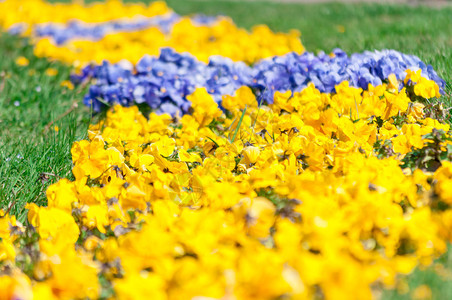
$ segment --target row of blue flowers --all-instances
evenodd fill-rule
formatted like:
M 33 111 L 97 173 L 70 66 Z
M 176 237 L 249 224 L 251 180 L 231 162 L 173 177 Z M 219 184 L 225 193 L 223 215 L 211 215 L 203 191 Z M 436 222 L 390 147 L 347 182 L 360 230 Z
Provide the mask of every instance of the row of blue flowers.
M 101 39 L 108 34 L 122 32 L 134 32 L 152 27 L 156 27 L 164 33 L 169 33 L 174 25 L 183 18 L 179 14 L 172 12 L 164 15 L 160 15 L 152 17 L 140 17 L 129 19 L 121 19 L 98 23 L 88 23 L 78 20 L 73 20 L 64 24 L 49 23 L 36 25 L 33 29 L 33 36 L 40 38 L 50 38 L 56 45 L 62 45 L 73 40 L 89 40 L 96 41 Z M 219 17 L 207 16 L 201 14 L 190 17 L 191 21 L 196 25 L 209 25 L 215 23 Z M 10 34 L 19 34 L 25 31 L 27 28 L 26 24 L 20 23 L 8 29 Z
M 105 104 L 118 103 L 125 106 L 146 103 L 159 113 L 182 114 L 188 111 L 190 104 L 186 97 L 199 87 L 205 87 L 219 104 L 223 95 L 233 95 L 236 89 L 244 85 L 251 87 L 264 103 L 272 103 L 275 91 L 300 91 L 312 82 L 322 92 L 334 92 L 336 85 L 346 80 L 353 86 L 367 89 L 369 84 L 376 86 L 387 80 L 390 74 L 395 74 L 398 80 L 404 80 L 407 69 L 422 70 L 422 76 L 435 81 L 440 87 L 441 93 L 444 93 L 445 81 L 440 78 L 432 67 L 424 63 L 416 56 L 404 54 L 394 50 L 370 51 L 348 55 L 340 49 L 335 49 L 330 56 L 322 52 L 317 55 L 307 52 L 300 54 L 293 53 L 262 60 L 253 66 L 249 66 L 242 62 L 234 62 L 228 58 L 212 55 L 208 64 L 199 61 L 189 53 L 178 53 L 169 48 L 164 48 L 158 57 L 144 56 L 133 69 L 130 64 L 111 64 L 105 61 L 102 65 L 91 65 L 84 68 L 80 74 L 71 76 L 76 84 L 94 77 L 95 83 L 90 86 L 89 92 L 84 98 L 84 104 L 93 107 L 94 111 L 100 111 Z

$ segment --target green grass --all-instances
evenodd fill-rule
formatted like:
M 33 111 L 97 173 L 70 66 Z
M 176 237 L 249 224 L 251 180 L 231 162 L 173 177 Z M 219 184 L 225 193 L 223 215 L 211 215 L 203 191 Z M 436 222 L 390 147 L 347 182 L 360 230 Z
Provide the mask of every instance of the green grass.
M 452 250 L 450 246 L 448 252 L 435 261 L 435 265 L 427 268 L 418 268 L 411 274 L 407 276 L 400 276 L 401 281 L 407 283 L 409 289 L 404 293 L 397 292 L 397 289 L 384 291 L 382 299 L 397 300 L 395 299 L 406 300 L 413 299 L 413 292 L 418 286 L 425 285 L 429 286 L 432 292 L 432 299 L 436 299 L 440 300 L 445 299 L 452 299 Z M 442 267 L 445 272 L 435 270 L 437 267 Z
M 88 109 L 80 105 L 75 109 L 71 109 L 74 103 L 80 104 L 84 91 L 68 89 L 60 86 L 61 82 L 69 77 L 70 68 L 59 63 L 52 63 L 44 59 L 39 59 L 32 56 L 32 47 L 28 44 L 27 40 L 2 34 L 0 38 L 0 106 L 0 207 L 16 215 L 22 222 L 25 217 L 24 205 L 31 201 L 42 205 L 46 203 L 45 192 L 46 188 L 61 177 L 71 177 L 71 163 L 70 148 L 73 142 L 85 136 L 90 114 Z M 29 66 L 23 67 L 16 65 L 15 61 L 18 56 L 26 56 L 30 62 Z M 58 76 L 48 76 L 44 74 L 49 67 L 58 70 Z M 55 125 L 61 129 L 57 132 L 53 129 Z M 50 126 L 52 121 L 56 122 Z
M 70 91 L 60 86 L 61 81 L 67 79 L 71 69 L 59 63 L 54 63 L 32 57 L 32 48 L 23 40 L 3 34 L 0 38 L 0 121 L 0 207 L 13 213 L 22 221 L 25 217 L 24 205 L 28 202 L 45 203 L 45 188 L 60 177 L 71 177 L 71 166 L 70 147 L 74 141 L 85 137 L 87 127 L 90 121 L 90 110 L 81 106 L 83 90 Z M 240 26 L 248 28 L 261 23 L 268 24 L 273 30 L 282 31 L 297 29 L 302 32 L 302 40 L 307 50 L 317 52 L 322 50 L 328 52 L 337 46 L 349 53 L 377 49 L 394 49 L 410 54 L 414 54 L 433 67 L 449 84 L 447 90 L 448 95 L 442 99 L 451 107 L 452 59 L 452 6 L 439 9 L 424 7 L 394 6 L 378 4 L 355 4 L 351 5 L 337 4 L 280 4 L 262 1 L 248 2 L 231 1 L 169 0 L 169 5 L 181 14 L 203 13 L 211 15 L 221 14 L 229 16 Z M 417 270 L 406 279 L 411 291 L 421 284 L 428 284 L 432 289 L 434 299 L 452 299 L 452 282 L 441 278 L 431 267 L 426 270 Z M 436 261 L 452 272 L 452 250 Z M 410 299 L 411 294 L 400 295 L 395 291 L 385 291 L 382 299 Z M 30 59 L 30 66 L 20 67 L 13 63 L 17 57 L 23 55 Z M 49 77 L 42 74 L 49 66 L 60 70 L 56 77 Z M 53 119 L 61 130 L 44 130 Z M 74 102 L 80 105 L 66 116 Z M 36 70 L 36 75 L 29 75 L 29 70 Z

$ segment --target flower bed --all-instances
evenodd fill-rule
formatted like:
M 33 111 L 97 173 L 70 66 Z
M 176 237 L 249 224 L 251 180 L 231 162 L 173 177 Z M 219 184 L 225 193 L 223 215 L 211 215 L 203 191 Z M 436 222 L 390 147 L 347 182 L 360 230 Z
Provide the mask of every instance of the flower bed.
M 251 87 L 262 102 L 272 103 L 276 91 L 283 92 L 288 91 L 299 92 L 312 83 L 322 92 L 333 92 L 336 86 L 347 80 L 352 86 L 367 89 L 369 84 L 377 86 L 388 80 L 392 73 L 398 85 L 399 91 L 404 85 L 403 80 L 407 74 L 407 70 L 419 70 L 424 79 L 432 79 L 439 86 L 442 94 L 445 83 L 436 73 L 431 66 L 428 66 L 415 56 L 407 55 L 391 50 L 358 53 L 348 56 L 338 48 L 331 55 L 321 54 L 316 56 L 307 52 L 300 54 L 292 53 L 260 61 L 250 67 L 242 62 L 236 62 L 220 56 L 211 57 L 208 64 L 198 61 L 189 54 L 179 54 L 168 48 L 164 48 L 158 57 L 144 56 L 134 68 L 129 64 L 111 64 L 105 61 L 102 65 L 85 67 L 79 75 L 74 75 L 72 79 L 76 84 L 93 77 L 97 82 L 91 86 L 89 92 L 84 99 L 84 103 L 98 112 L 107 105 L 120 104 L 124 106 L 144 103 L 156 110 L 174 115 L 186 113 L 190 106 L 187 96 L 194 92 L 196 88 L 205 87 L 219 105 L 224 95 L 233 95 L 238 88 L 244 85 Z
M 140 40 L 130 54 L 124 54 L 127 44 L 116 52 L 102 52 L 107 37 L 142 37 L 143 31 L 114 33 L 85 43 L 102 50 L 97 53 L 89 51 L 63 57 L 66 46 L 45 46 L 46 56 L 69 62 L 99 61 L 102 55 L 111 60 L 100 65 L 88 65 L 72 78 L 75 83 L 92 82 L 84 102 L 99 111 L 110 105 L 105 119 L 90 127 L 87 140 L 75 142 L 71 149 L 74 180 L 62 179 L 47 189 L 48 206 L 28 205 L 28 223 L 20 224 L 14 217 L 0 212 L 0 292 L 3 299 L 111 299 L 194 299 L 205 297 L 220 299 L 313 299 L 372 299 L 375 287 L 393 287 L 399 274 L 409 274 L 417 265 L 426 266 L 445 251 L 451 238 L 452 215 L 450 191 L 452 177 L 450 125 L 444 121 L 444 110 L 438 101 L 445 84 L 432 68 L 416 57 L 390 50 L 348 55 L 338 49 L 329 55 L 302 53 L 301 42 L 292 35 L 276 34 L 261 28 L 267 37 L 280 36 L 282 45 L 295 45 L 299 53 L 290 53 L 291 47 L 280 48 L 259 38 L 263 34 L 243 32 L 227 20 L 200 25 L 203 29 L 181 31 L 172 49 L 156 47 L 156 53 Z M 252 54 L 230 55 L 222 48 L 243 38 L 256 41 L 239 50 L 254 49 Z M 201 37 L 202 47 L 187 55 L 176 51 L 194 46 L 180 41 L 193 35 Z M 126 7 L 135 14 L 143 6 L 123 6 L 117 1 L 104 5 L 76 8 L 85 11 L 107 7 Z M 80 15 L 84 22 L 110 22 L 98 26 L 116 27 L 115 13 L 92 21 Z M 25 7 L 39 4 L 49 10 L 68 6 L 52 6 L 40 1 L 27 1 Z M 219 41 L 208 40 L 201 32 L 217 31 Z M 76 35 L 92 36 L 93 32 L 83 25 Z M 72 23 L 60 32 L 75 32 Z M 163 32 L 154 27 L 145 30 L 159 35 Z M 152 111 L 144 115 L 135 104 Z M 36 49 L 47 43 L 52 40 L 39 40 Z M 235 28 L 229 37 L 222 29 Z M 30 17 L 32 27 L 41 22 Z M 151 49 L 144 58 L 140 49 Z M 11 0 L 0 5 L 13 5 Z

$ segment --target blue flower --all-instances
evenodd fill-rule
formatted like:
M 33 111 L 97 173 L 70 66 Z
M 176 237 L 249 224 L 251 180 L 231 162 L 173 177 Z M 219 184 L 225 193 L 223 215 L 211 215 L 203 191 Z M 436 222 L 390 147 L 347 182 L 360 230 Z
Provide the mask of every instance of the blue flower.
M 271 104 L 276 91 L 284 92 L 288 90 L 295 92 L 300 91 L 312 82 L 321 92 L 332 93 L 337 85 L 346 80 L 353 86 L 367 89 L 369 84 L 376 86 L 387 80 L 390 74 L 395 74 L 400 81 L 405 78 L 407 69 L 422 69 L 422 75 L 437 82 L 442 91 L 445 84 L 432 67 L 425 64 L 417 57 L 390 50 L 356 53 L 349 56 L 342 50 L 336 48 L 331 56 L 322 52 L 317 55 L 307 52 L 301 54 L 291 53 L 262 60 L 251 67 L 241 62 L 233 62 L 231 59 L 219 56 L 212 56 L 208 64 L 199 61 L 191 55 L 186 53 L 180 54 L 169 48 L 164 48 L 158 57 L 144 56 L 135 67 L 135 74 L 126 65 L 105 63 L 99 66 L 83 68 L 81 75 L 72 77 L 76 82 L 80 82 L 84 76 L 91 76 L 97 79 L 85 99 L 85 104 L 90 105 L 97 111 L 103 107 L 99 99 L 109 103 L 119 103 L 123 105 L 131 105 L 135 103 L 146 103 L 153 109 L 160 113 L 166 112 L 172 115 L 187 113 L 191 103 L 185 98 L 199 87 L 205 87 L 219 104 L 223 95 L 232 95 L 242 85 L 250 86 L 255 92 L 259 100 Z
M 96 41 L 101 39 L 108 34 L 122 32 L 128 32 L 137 31 L 152 27 L 158 27 L 163 33 L 168 33 L 176 22 L 178 22 L 181 18 L 177 13 L 169 13 L 167 14 L 144 18 L 146 17 L 135 18 L 127 20 L 116 20 L 105 22 L 92 24 L 74 20 L 63 25 L 59 24 L 49 23 L 42 25 L 37 25 L 34 29 L 34 35 L 38 37 L 46 37 L 50 38 L 58 45 L 62 45 L 72 40 L 79 39 Z M 13 33 L 21 33 L 21 31 L 13 30 Z

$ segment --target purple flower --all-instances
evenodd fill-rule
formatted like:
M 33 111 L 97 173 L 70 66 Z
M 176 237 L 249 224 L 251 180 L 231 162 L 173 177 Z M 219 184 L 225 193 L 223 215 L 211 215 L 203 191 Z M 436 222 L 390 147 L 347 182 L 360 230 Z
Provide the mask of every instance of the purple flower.
M 135 103 L 145 103 L 158 112 L 167 112 L 172 115 L 189 112 L 190 104 L 186 97 L 200 87 L 205 87 L 219 104 L 223 95 L 232 95 L 242 85 L 250 86 L 254 90 L 260 102 L 272 103 L 275 91 L 284 92 L 288 90 L 295 92 L 300 91 L 312 82 L 321 92 L 332 93 L 337 85 L 346 80 L 353 86 L 367 89 L 369 84 L 376 86 L 386 80 L 390 74 L 395 74 L 400 81 L 406 76 L 406 69 L 422 69 L 422 75 L 437 82 L 442 91 L 445 84 L 432 68 L 424 63 L 417 57 L 390 50 L 356 53 L 349 56 L 340 49 L 335 49 L 332 56 L 321 52 L 317 55 L 307 52 L 300 54 L 293 53 L 262 60 L 251 67 L 241 62 L 233 62 L 231 59 L 219 56 L 212 56 L 208 64 L 199 61 L 190 54 L 176 52 L 172 49 L 164 48 L 158 57 L 144 56 L 135 67 L 136 73 L 131 72 L 127 64 L 110 64 L 106 62 L 99 66 L 84 68 L 81 75 L 72 77 L 78 81 L 85 76 L 92 76 L 97 80 L 85 98 L 85 104 L 90 105 L 97 111 L 103 107 L 101 100 L 107 103 L 119 103 L 123 105 L 131 105 Z

